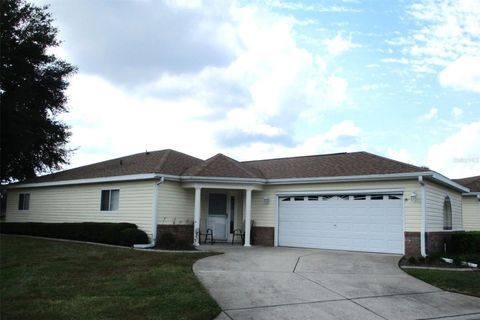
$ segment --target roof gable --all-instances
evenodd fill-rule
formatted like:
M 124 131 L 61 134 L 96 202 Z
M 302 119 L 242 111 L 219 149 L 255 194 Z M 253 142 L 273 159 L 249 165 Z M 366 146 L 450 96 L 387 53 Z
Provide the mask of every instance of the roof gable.
M 239 162 L 220 153 L 195 166 L 190 168 L 184 172 L 183 176 L 193 176 L 216 177 L 224 177 L 247 178 L 264 178 L 264 176 L 259 169 L 252 167 L 247 164 Z

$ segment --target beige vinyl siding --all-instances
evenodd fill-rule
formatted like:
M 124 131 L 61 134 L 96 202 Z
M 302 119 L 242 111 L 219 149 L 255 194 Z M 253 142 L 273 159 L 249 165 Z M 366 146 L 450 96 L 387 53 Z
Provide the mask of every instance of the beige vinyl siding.
M 279 192 L 285 192 L 304 191 L 308 192 L 315 191 L 335 191 L 342 192 L 342 190 L 383 189 L 403 189 L 406 201 L 404 201 L 405 223 L 405 231 L 420 231 L 421 207 L 421 202 L 420 187 L 417 180 L 402 180 L 400 181 L 359 182 L 326 183 L 316 184 L 275 185 L 265 186 L 263 191 L 253 191 L 252 202 L 252 217 L 256 226 L 267 226 L 272 227 L 274 226 L 276 199 L 275 195 Z M 410 201 L 410 196 L 413 191 L 417 194 L 417 198 L 415 202 Z M 264 198 L 270 199 L 268 204 L 264 204 Z
M 128 222 L 137 224 L 139 228 L 151 235 L 151 221 L 152 207 L 153 181 L 137 181 L 133 182 L 118 182 L 114 183 L 45 187 L 22 189 L 12 189 L 8 190 L 6 222 L 44 222 L 51 223 L 74 222 Z M 100 211 L 101 190 L 119 189 L 119 211 Z M 19 193 L 30 193 L 30 210 L 18 210 Z
M 463 196 L 462 199 L 463 221 L 465 231 L 480 231 L 480 202 L 476 196 Z
M 190 188 L 183 188 L 179 182 L 171 181 L 166 181 L 160 185 L 157 219 L 158 224 L 193 224 L 194 202 L 194 189 Z
M 452 230 L 463 230 L 462 211 L 462 199 L 461 193 L 431 182 L 427 182 L 425 183 L 427 203 L 426 204 L 426 231 L 443 231 L 443 207 L 445 198 L 448 194 L 450 198 L 452 211 Z

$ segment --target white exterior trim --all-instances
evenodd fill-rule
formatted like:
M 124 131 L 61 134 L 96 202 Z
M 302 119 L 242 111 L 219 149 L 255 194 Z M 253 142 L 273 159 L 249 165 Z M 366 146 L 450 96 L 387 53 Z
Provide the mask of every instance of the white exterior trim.
M 229 182 L 234 183 L 257 184 L 265 184 L 266 180 L 265 179 L 251 178 L 247 178 L 225 177 L 213 177 L 191 176 L 178 176 L 179 180 L 183 182 L 218 182 L 222 183 Z
M 418 176 L 418 181 L 420 185 L 421 201 L 421 221 L 420 242 L 420 247 L 421 255 L 426 258 L 426 203 L 426 196 L 425 183 L 422 176 Z
M 279 237 L 278 239 L 279 233 L 279 196 L 277 193 L 275 196 L 274 219 L 274 246 L 277 247 L 278 247 L 279 243 Z
M 367 181 L 401 180 L 406 179 L 416 179 L 420 176 L 431 179 L 439 183 L 460 191 L 468 193 L 470 190 L 438 173 L 431 171 L 404 173 L 349 176 L 323 177 L 294 178 L 270 179 L 241 178 L 229 177 L 206 177 L 186 176 L 164 175 L 160 173 L 155 173 L 105 177 L 82 179 L 67 180 L 50 182 L 28 183 L 22 184 L 23 183 L 9 185 L 8 188 L 26 188 L 67 185 L 112 182 L 153 179 L 163 176 L 166 180 L 186 182 L 187 183 L 204 183 L 237 184 L 237 189 L 239 184 L 247 184 L 249 188 L 255 185 L 261 188 L 262 185 L 277 185 L 300 184 L 309 184 L 327 182 L 344 182 Z
M 8 186 L 9 189 L 30 188 L 43 187 L 60 186 L 67 185 L 90 184 L 99 183 L 118 182 L 140 180 L 146 180 L 160 178 L 160 174 L 137 174 L 133 175 L 129 175 L 106 177 L 80 179 L 68 180 L 47 182 L 31 183 L 21 183 L 9 185 Z
M 238 190 L 238 189 L 242 190 L 246 190 L 248 189 L 258 191 L 263 190 L 263 186 L 259 185 L 257 185 L 243 184 L 239 186 L 238 184 L 229 184 L 225 183 L 221 184 L 215 183 L 217 184 L 207 183 L 186 183 L 182 185 L 185 188 L 194 188 L 199 187 L 207 189 L 221 189 Z
M 321 191 L 309 191 L 301 192 L 303 191 L 283 192 L 277 192 L 276 195 L 279 196 L 285 196 L 306 195 L 320 195 L 343 194 L 362 194 L 366 193 L 385 194 L 403 194 L 405 189 L 344 189 L 346 190 L 340 189 L 335 190 Z
M 462 193 L 462 196 L 475 196 L 480 197 L 480 192 L 469 192 L 465 193 Z

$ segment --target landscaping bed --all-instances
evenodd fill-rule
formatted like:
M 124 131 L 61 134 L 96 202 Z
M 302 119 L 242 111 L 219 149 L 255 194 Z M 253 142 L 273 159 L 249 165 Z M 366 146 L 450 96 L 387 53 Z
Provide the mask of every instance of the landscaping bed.
M 198 259 L 212 255 L 212 253 L 164 253 L 139 251 L 131 249 L 110 247 L 1 235 L 0 258 L 1 304 L 0 319 L 151 319 L 213 319 L 220 312 L 220 308 L 193 274 L 192 265 Z
M 480 266 L 480 254 L 458 254 L 456 255 L 448 255 L 448 259 L 454 260 L 451 264 L 442 259 L 444 255 L 435 255 L 424 257 L 408 257 L 410 258 L 403 257 L 399 263 L 400 267 L 424 267 L 441 268 L 462 269 L 466 268 L 473 269 L 479 269 L 463 264 L 466 262 L 477 264 L 477 266 Z

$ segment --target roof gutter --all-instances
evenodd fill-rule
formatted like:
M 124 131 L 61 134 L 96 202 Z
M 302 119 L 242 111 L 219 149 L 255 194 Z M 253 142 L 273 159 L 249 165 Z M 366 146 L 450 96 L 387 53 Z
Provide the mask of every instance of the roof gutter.
M 436 181 L 436 182 L 464 193 L 469 193 L 469 189 L 457 183 L 438 173 L 431 171 L 417 172 L 385 174 L 362 175 L 350 176 L 320 177 L 290 178 L 267 179 L 255 178 L 217 177 L 195 176 L 188 176 L 168 175 L 157 173 L 141 174 L 93 178 L 33 183 L 15 183 L 6 187 L 10 189 L 45 187 L 84 184 L 104 183 L 156 179 L 161 175 L 165 180 L 184 182 L 229 183 L 244 184 L 275 185 L 317 183 L 342 182 L 365 181 L 399 180 L 412 179 L 416 179 L 420 176 Z
M 159 175 L 154 173 L 150 173 L 148 174 L 141 174 L 127 175 L 107 177 L 89 178 L 83 179 L 79 179 L 56 181 L 47 182 L 27 183 L 18 183 L 7 185 L 7 189 L 31 188 L 42 187 L 48 187 L 69 185 L 88 184 L 116 182 L 133 181 L 155 179 Z

